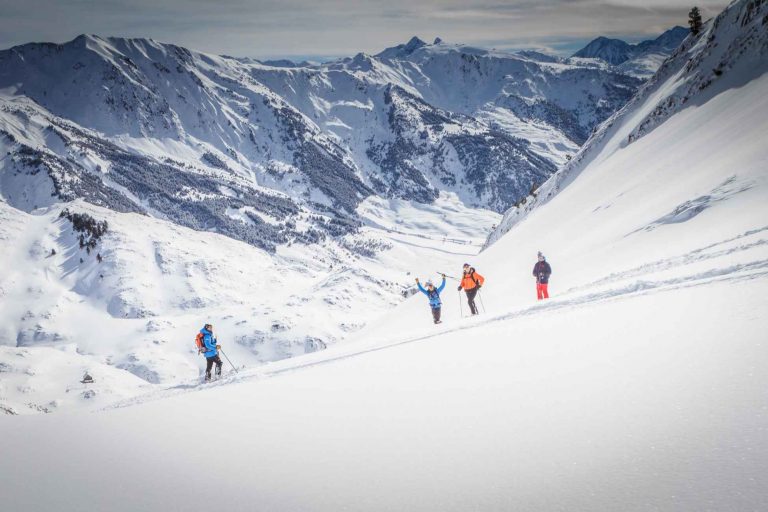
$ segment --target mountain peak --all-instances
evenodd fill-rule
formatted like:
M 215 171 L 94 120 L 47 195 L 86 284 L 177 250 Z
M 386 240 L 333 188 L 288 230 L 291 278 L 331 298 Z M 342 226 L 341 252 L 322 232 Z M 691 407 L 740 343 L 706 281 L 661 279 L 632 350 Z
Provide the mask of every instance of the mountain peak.
M 586 46 L 572 55 L 575 57 L 590 58 L 599 58 L 611 64 L 616 65 L 620 64 L 628 59 L 632 46 L 624 41 L 617 39 L 612 39 L 602 36 L 593 40 Z
M 98 35 L 92 34 L 87 34 L 83 33 L 74 38 L 69 44 L 71 44 L 74 46 L 81 47 L 86 45 L 89 43 L 98 43 L 103 40 Z
M 376 57 L 385 58 L 399 58 L 408 56 L 420 48 L 427 46 L 429 45 L 417 36 L 413 36 L 407 43 L 388 48 L 376 55 Z
M 680 26 L 676 26 L 663 33 L 654 40 L 646 40 L 636 44 L 631 44 L 619 39 L 613 39 L 603 36 L 598 37 L 594 39 L 582 49 L 573 54 L 573 57 L 594 58 L 603 60 L 613 65 L 619 65 L 626 61 L 650 52 L 661 53 L 671 53 L 688 35 L 688 29 Z
M 419 48 L 427 45 L 427 43 L 416 36 L 413 36 L 403 48 L 409 53 Z

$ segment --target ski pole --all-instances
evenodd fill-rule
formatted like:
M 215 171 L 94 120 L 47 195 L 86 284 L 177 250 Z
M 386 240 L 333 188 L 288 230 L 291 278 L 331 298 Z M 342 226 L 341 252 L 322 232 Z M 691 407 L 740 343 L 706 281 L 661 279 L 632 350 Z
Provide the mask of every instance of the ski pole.
M 478 291 L 478 297 L 481 303 L 482 308 L 484 313 L 486 312 L 482 298 L 481 290 L 479 288 Z
M 237 369 L 232 363 L 226 355 L 223 350 L 224 349 L 219 349 L 224 356 L 235 371 L 237 373 L 239 373 Z
M 458 291 L 459 296 L 459 300 L 458 300 L 460 308 L 460 315 L 462 319 L 464 317 L 463 312 L 463 308 L 461 300 L 462 299 L 461 294 L 461 290 Z
M 460 279 L 450 275 L 448 275 L 438 271 L 437 273 L 448 278 L 455 280 L 459 280 Z

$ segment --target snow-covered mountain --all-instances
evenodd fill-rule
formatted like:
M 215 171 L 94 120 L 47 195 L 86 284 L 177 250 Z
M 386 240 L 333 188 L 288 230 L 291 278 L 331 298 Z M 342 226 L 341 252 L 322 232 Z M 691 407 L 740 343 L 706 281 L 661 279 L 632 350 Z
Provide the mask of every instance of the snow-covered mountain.
M 2 193 L 10 203 L 27 210 L 78 197 L 117 211 L 145 212 L 192 228 L 214 231 L 272 250 L 280 244 L 351 232 L 360 224 L 354 209 L 370 195 L 431 203 L 443 191 L 456 193 L 467 206 L 503 211 L 548 177 L 584 141 L 593 127 L 623 105 L 640 84 L 636 78 L 592 66 L 548 62 L 441 42 L 429 45 L 417 39 L 374 56 L 361 55 L 321 65 L 301 67 L 269 66 L 251 60 L 209 55 L 149 40 L 81 36 L 67 44 L 28 44 L 0 52 L 0 146 L 8 157 L 3 163 L 4 174 L 14 174 L 13 184 L 6 181 Z
M 493 211 L 514 203 L 547 178 L 591 128 L 621 105 L 640 81 L 593 63 L 582 65 L 529 52 L 516 55 L 417 39 L 371 56 L 361 54 L 322 65 L 274 67 L 250 60 L 211 56 L 151 41 L 84 36 L 64 45 L 29 44 L 0 53 L 0 191 L 4 200 L 0 234 L 12 250 L 3 255 L 7 267 L 19 267 L 2 278 L 4 364 L 15 383 L 2 394 L 4 407 L 17 413 L 102 403 L 145 387 L 195 379 L 198 362 L 188 340 L 202 321 L 217 319 L 236 360 L 249 366 L 309 352 L 345 339 L 412 291 L 408 271 L 425 260 L 440 268 L 472 257 L 498 217 Z M 49 386 L 48 374 L 38 369 L 51 356 L 66 362 L 68 376 L 85 369 L 104 373 L 97 396 L 67 395 L 67 386 Z M 61 213 L 64 208 L 110 226 L 99 240 L 81 231 Z M 32 362 L 26 366 L 12 363 L 20 357 Z M 99 333 L 113 333 L 106 343 Z
M 601 36 L 593 40 L 587 45 L 573 54 L 573 57 L 592 58 L 597 58 L 614 65 L 618 65 L 628 60 L 633 52 L 634 46 L 622 40 L 609 38 Z
M 19 413 L 92 406 L 151 387 L 195 379 L 199 362 L 189 342 L 201 322 L 212 321 L 221 328 L 236 362 L 253 365 L 310 352 L 342 340 L 413 291 L 408 272 L 416 262 L 431 261 L 436 267 L 474 255 L 501 212 L 548 178 L 595 126 L 626 102 L 641 81 L 593 64 L 573 64 L 536 54 L 514 55 L 436 41 L 430 45 L 416 38 L 374 56 L 362 54 L 321 65 L 276 63 L 209 55 L 149 40 L 82 36 L 66 44 L 28 44 L 0 52 L 0 195 L 3 199 L 0 235 L 12 249 L 2 257 L 8 267 L 18 267 L 0 280 L 2 361 L 9 385 L 0 396 L 4 408 Z M 69 385 L 51 385 L 60 373 L 71 376 L 86 370 L 103 374 L 92 394 L 68 393 Z M 98 239 L 80 230 L 61 211 L 110 226 Z M 49 359 L 60 361 L 55 373 L 41 370 Z
M 689 30 L 679 25 L 666 31 L 654 40 L 646 40 L 636 44 L 629 44 L 622 40 L 603 37 L 599 37 L 593 40 L 583 48 L 574 53 L 572 57 L 591 58 L 600 59 L 613 65 L 619 65 L 627 61 L 649 53 L 665 52 L 670 55 L 689 34 Z
M 459 294 L 449 288 L 442 294 L 444 323 L 434 327 L 425 296 L 414 296 L 369 325 L 350 342 L 322 352 L 249 369 L 203 388 L 192 385 L 157 388 L 97 413 L 2 419 L 1 491 L 4 506 L 16 510 L 203 510 L 211 507 L 212 493 L 224 509 L 414 511 L 506 510 L 539 511 L 564 510 L 614 511 L 763 510 L 768 499 L 767 374 L 762 367 L 768 355 L 768 173 L 768 93 L 768 2 L 741 0 L 733 3 L 675 54 L 629 105 L 601 128 L 577 159 L 543 187 L 528 214 L 472 262 L 487 279 L 481 291 L 484 315 L 462 319 Z M 544 251 L 553 267 L 551 300 L 536 304 L 531 270 L 538 250 Z M 414 275 L 435 277 L 434 260 L 414 265 Z M 34 373 L 37 367 L 17 356 L 13 366 Z M 446 260 L 459 265 L 467 256 L 453 253 Z M 199 485 L 201 466 L 206 467 L 206 485 Z M 24 213 L 26 222 L 47 222 Z M 83 384 L 70 393 L 88 392 Z
M 650 40 L 646 40 L 636 44 L 629 44 L 622 40 L 603 37 L 596 38 L 580 50 L 573 54 L 573 58 L 597 59 L 613 66 L 621 72 L 634 76 L 645 78 L 652 76 L 666 58 L 673 53 L 676 49 L 689 34 L 689 30 L 683 27 L 677 26 L 666 31 L 657 38 Z
M 754 22 L 752 13 L 762 8 L 762 4 L 737 2 L 720 16 L 706 25 L 706 30 L 696 37 L 689 37 L 644 85 L 627 105 L 598 127 L 575 157 L 565 165 L 541 187 L 505 213 L 501 223 L 488 239 L 486 246 L 490 245 L 539 206 L 549 201 L 565 188 L 586 168 L 593 166 L 625 147 L 633 144 L 680 111 L 693 108 L 725 90 L 736 88 L 766 72 L 765 58 L 768 36 L 763 25 Z M 681 205 L 681 219 L 709 207 L 697 201 L 689 205 Z M 702 197 L 701 201 L 708 202 L 711 198 Z

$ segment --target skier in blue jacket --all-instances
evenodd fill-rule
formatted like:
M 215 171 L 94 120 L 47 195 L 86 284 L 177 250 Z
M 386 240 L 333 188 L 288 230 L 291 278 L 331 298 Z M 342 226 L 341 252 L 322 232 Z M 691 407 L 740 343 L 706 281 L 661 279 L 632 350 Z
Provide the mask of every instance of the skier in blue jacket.
M 441 318 L 441 305 L 440 294 L 446 284 L 446 278 L 443 274 L 441 285 L 436 289 L 431 280 L 427 281 L 426 288 L 422 287 L 418 278 L 416 278 L 418 289 L 428 297 L 430 306 L 432 310 L 433 319 L 435 324 L 441 323 L 440 316 Z
M 206 359 L 206 366 L 205 381 L 211 381 L 211 370 L 214 363 L 216 364 L 216 375 L 218 378 L 221 374 L 223 363 L 219 357 L 218 350 L 221 348 L 213 334 L 213 329 L 211 324 L 207 324 L 201 329 L 200 333 L 202 336 L 205 349 L 204 355 Z

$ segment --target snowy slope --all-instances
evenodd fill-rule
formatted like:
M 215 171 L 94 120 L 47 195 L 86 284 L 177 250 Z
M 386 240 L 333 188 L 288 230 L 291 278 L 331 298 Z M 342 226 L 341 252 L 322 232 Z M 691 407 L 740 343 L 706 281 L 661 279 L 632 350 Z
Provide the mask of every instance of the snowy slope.
M 768 117 L 768 76 L 761 28 L 768 4 L 742 0 L 731 5 L 689 53 L 692 62 L 729 55 L 722 82 L 688 97 L 686 108 L 666 110 L 663 121 L 625 145 L 626 134 L 645 124 L 641 114 L 621 121 L 629 131 L 604 132 L 606 152 L 584 164 L 571 180 L 472 262 L 489 279 L 481 291 L 486 312 L 475 319 L 460 319 L 457 291 L 443 292 L 445 324 L 431 325 L 425 297 L 413 297 L 361 331 L 355 341 L 300 358 L 272 363 L 205 388 L 178 386 L 119 403 L 122 407 L 97 413 L 0 419 L 0 432 L 5 442 L 0 487 L 6 506 L 17 509 L 208 510 L 213 491 L 220 507 L 237 510 L 582 510 L 599 511 L 762 510 L 768 502 L 767 376 L 760 365 L 768 355 L 765 334 L 768 324 L 768 148 L 764 143 Z M 554 269 L 549 302 L 535 303 L 531 271 L 538 249 L 545 251 Z M 657 90 L 672 91 L 681 74 L 672 68 Z M 422 261 L 415 274 L 434 277 L 435 261 Z M 209 486 L 198 485 L 201 465 L 207 468 Z M 719 40 L 723 53 L 711 52 L 711 40 Z M 456 269 L 466 257 L 453 255 L 451 269 Z M 730 54 L 729 40 L 741 51 Z
M 398 346 L 354 354 L 342 353 L 326 363 L 307 355 L 304 368 L 283 367 L 201 392 L 185 390 L 137 406 L 88 415 L 63 415 L 6 419 L 0 425 L 7 446 L 2 464 L 7 475 L 0 484 L 6 506 L 31 511 L 91 508 L 115 510 L 208 510 L 212 491 L 196 483 L 203 464 L 219 507 L 235 510 L 404 510 L 427 511 L 496 510 L 583 510 L 598 511 L 761 510 L 766 498 L 765 375 L 756 364 L 767 356 L 758 334 L 766 328 L 765 313 L 731 308 L 739 296 L 765 308 L 765 279 L 734 283 L 727 282 L 602 301 L 561 304 L 452 333 L 419 338 L 409 333 Z M 670 320 L 670 314 L 683 303 L 697 314 Z M 718 314 L 728 310 L 740 336 Z
M 0 256 L 0 265 L 6 269 L 0 278 L 0 404 L 8 413 L 19 414 L 96 407 L 156 388 L 199 380 L 201 359 L 194 351 L 193 337 L 204 322 L 213 322 L 229 356 L 239 365 L 253 366 L 322 349 L 339 342 L 400 301 L 413 285 L 408 274 L 414 261 L 428 260 L 438 267 L 455 258 L 477 254 L 483 238 L 498 217 L 491 212 L 464 208 L 456 197 L 443 197 L 431 205 L 372 198 L 361 205 L 359 214 L 366 224 L 357 234 L 314 245 L 293 244 L 272 254 L 228 237 L 190 230 L 164 221 L 133 214 L 118 213 L 77 201 L 28 214 L 0 202 L 0 236 L 6 249 Z M 59 215 L 65 205 L 69 211 L 88 214 L 110 226 L 93 250 L 81 249 L 71 223 Z M 77 382 L 86 370 L 97 380 L 94 385 L 83 386 Z
M 549 201 L 570 184 L 586 168 L 593 167 L 633 143 L 664 122 L 675 113 L 694 108 L 725 91 L 736 91 L 747 82 L 765 74 L 768 39 L 764 21 L 755 14 L 765 8 L 762 3 L 738 3 L 705 25 L 705 30 L 696 38 L 688 38 L 656 73 L 622 109 L 598 127 L 576 156 L 561 168 L 556 174 L 537 190 L 505 213 L 502 221 L 486 242 L 486 246 L 492 244 L 515 225 L 525 219 L 528 213 Z M 720 139 L 714 148 L 726 158 L 731 158 L 728 143 L 733 141 Z M 730 109 L 724 108 L 723 114 L 730 114 Z M 693 152 L 698 154 L 702 149 L 697 147 Z

